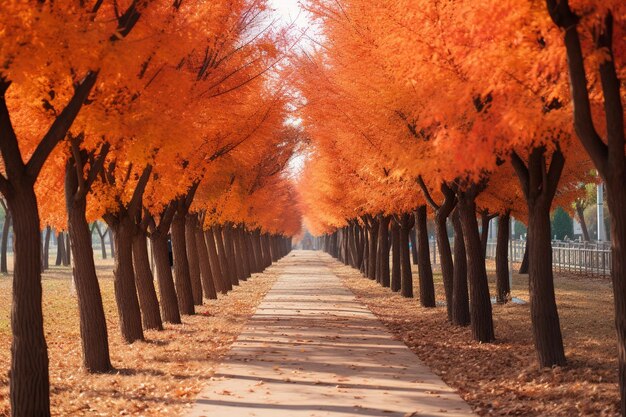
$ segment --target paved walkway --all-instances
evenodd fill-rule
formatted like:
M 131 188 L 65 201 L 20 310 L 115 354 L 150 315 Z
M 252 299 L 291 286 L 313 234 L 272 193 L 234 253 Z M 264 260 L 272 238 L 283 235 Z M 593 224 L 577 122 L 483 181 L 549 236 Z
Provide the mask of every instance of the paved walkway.
M 434 374 L 402 343 L 394 339 L 380 321 L 346 289 L 328 267 L 333 260 L 318 252 L 296 251 L 280 262 L 282 274 L 234 344 L 228 358 L 218 367 L 216 375 L 199 396 L 189 417 L 305 417 L 387 416 L 391 417 L 426 416 L 471 416 L 471 409 L 458 395 Z

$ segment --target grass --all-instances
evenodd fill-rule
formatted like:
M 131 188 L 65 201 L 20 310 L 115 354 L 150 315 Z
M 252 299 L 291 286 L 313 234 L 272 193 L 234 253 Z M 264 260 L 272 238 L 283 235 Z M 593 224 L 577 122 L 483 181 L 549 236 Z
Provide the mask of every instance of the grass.
M 529 305 L 509 304 L 492 306 L 497 341 L 488 345 L 472 341 L 470 329 L 452 326 L 446 321 L 445 306 L 429 309 L 420 307 L 416 299 L 406 299 L 361 276 L 359 272 L 337 263 L 335 271 L 355 294 L 365 304 L 434 371 L 459 392 L 479 415 L 570 416 L 574 415 L 605 416 L 619 415 L 619 395 L 617 383 L 617 347 L 614 327 L 612 290 L 609 278 L 594 278 L 571 274 L 555 274 L 556 296 L 568 365 L 562 368 L 539 369 L 534 349 L 530 321 Z M 514 274 L 512 295 L 528 301 L 528 275 Z M 445 300 L 440 272 L 435 273 L 435 287 L 438 301 Z M 492 269 L 489 274 L 491 295 L 495 294 L 495 277 Z M 419 295 L 417 286 L 418 278 L 414 271 L 414 294 Z
M 145 331 L 146 341 L 128 345 L 123 342 L 118 326 L 118 318 L 113 289 L 112 260 L 97 259 L 97 267 L 108 329 L 111 359 L 116 371 L 102 375 L 90 375 L 82 367 L 79 327 L 76 295 L 72 284 L 71 269 L 67 267 L 53 267 L 42 275 L 44 328 L 48 345 L 50 365 L 51 405 L 53 415 L 74 416 L 108 416 L 131 415 L 170 416 L 179 414 L 190 405 L 206 381 L 212 377 L 214 367 L 228 350 L 257 305 L 276 279 L 280 266 L 275 266 L 241 284 L 226 296 L 220 296 L 219 300 L 205 300 L 205 305 L 197 307 L 195 316 L 184 316 L 182 325 L 166 325 L 164 332 Z M 9 416 L 8 377 L 11 337 L 10 322 L 11 290 L 12 279 L 7 276 L 0 276 L 0 389 L 0 416 Z

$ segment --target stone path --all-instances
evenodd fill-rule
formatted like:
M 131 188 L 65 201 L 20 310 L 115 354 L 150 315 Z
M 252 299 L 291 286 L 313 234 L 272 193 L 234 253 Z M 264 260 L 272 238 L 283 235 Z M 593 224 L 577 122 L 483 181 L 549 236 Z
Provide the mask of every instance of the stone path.
M 280 262 L 282 274 L 234 344 L 229 356 L 218 368 L 214 377 L 197 399 L 188 417 L 305 417 L 388 416 L 392 417 L 419 416 L 472 416 L 470 407 L 434 374 L 402 343 L 394 339 L 379 320 L 345 288 L 329 266 L 333 260 L 320 252 L 296 251 Z

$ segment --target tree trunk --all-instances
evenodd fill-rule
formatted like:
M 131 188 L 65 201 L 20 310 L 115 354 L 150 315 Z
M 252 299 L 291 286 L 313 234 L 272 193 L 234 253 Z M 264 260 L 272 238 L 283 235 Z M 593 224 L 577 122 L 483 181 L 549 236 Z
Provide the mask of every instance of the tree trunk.
M 591 240 L 584 216 L 584 209 L 582 205 L 581 205 L 577 200 L 575 204 L 576 212 L 577 216 L 578 216 L 582 231 L 583 237 L 583 241 L 588 242 Z
M 486 258 L 487 246 L 489 234 L 489 228 L 490 222 L 492 218 L 488 211 L 484 210 L 480 212 L 481 220 L 481 232 L 480 237 L 481 241 L 481 245 L 483 253 L 483 257 Z
M 42 307 L 41 267 L 39 257 L 32 255 L 39 253 L 41 236 L 39 229 L 40 223 L 36 196 L 32 186 L 28 185 L 6 197 L 9 209 L 13 215 L 14 245 L 14 275 L 12 293 L 12 309 L 11 318 L 12 336 L 11 349 L 12 355 L 10 375 L 10 393 L 12 416 L 50 416 L 48 358 L 47 347 L 44 335 Z
M 195 305 L 202 305 L 203 300 L 202 293 L 202 286 L 199 256 L 198 248 L 196 243 L 195 232 L 198 226 L 198 218 L 196 213 L 186 215 L 185 232 L 186 250 L 189 268 L 193 301 Z
M 153 231 L 150 235 L 151 244 L 154 257 L 160 299 L 161 313 L 163 321 L 174 324 L 182 324 L 181 320 L 177 297 L 169 259 L 169 255 L 168 238 L 166 234 L 160 231 Z
M 246 247 L 246 257 L 248 260 L 248 266 L 250 270 L 250 276 L 257 272 L 257 268 L 256 259 L 254 256 L 254 246 L 252 243 L 252 239 L 251 232 L 245 230 L 242 234 L 245 247 Z
M 70 235 L 71 234 L 67 233 L 65 235 L 66 242 L 65 243 L 65 252 L 64 250 L 65 257 L 63 260 L 63 265 L 66 266 L 70 266 L 71 264 L 71 250 L 72 244 L 71 240 Z M 93 252 L 92 250 L 91 256 L 93 257 Z
M 114 258 L 115 258 L 116 254 L 115 249 L 115 240 L 113 236 L 113 230 L 110 228 L 108 228 L 108 234 L 109 238 L 110 248 L 111 257 Z
M 469 306 L 468 285 L 467 264 L 466 253 L 462 225 L 458 208 L 452 213 L 452 221 L 455 235 L 454 242 L 454 258 L 453 281 L 452 308 L 452 323 L 459 326 L 465 326 L 469 325 L 471 320 Z
M 195 313 L 194 306 L 194 300 L 192 291 L 189 264 L 187 257 L 187 252 L 185 234 L 185 222 L 186 214 L 179 208 L 174 216 L 171 226 L 171 236 L 174 261 L 174 279 L 179 309 L 181 314 L 192 315 Z
M 526 240 L 523 258 L 521 265 L 520 264 L 519 274 L 528 274 L 529 266 L 529 256 L 528 247 L 528 243 Z
M 528 248 L 529 256 L 529 287 L 531 319 L 536 348 L 540 366 L 545 367 L 565 364 L 565 358 L 559 320 L 555 298 L 553 281 L 552 258 L 549 205 L 537 204 L 529 208 Z
M 237 257 L 237 261 L 241 266 L 241 274 L 239 278 L 244 281 L 251 276 L 249 266 L 249 262 L 245 243 L 243 227 L 240 226 L 234 230 L 235 251 Z M 279 256 L 278 253 L 278 247 L 277 250 L 277 256 Z M 276 242 L 273 243 L 276 245 Z
M 154 284 L 154 278 L 150 266 L 146 234 L 141 230 L 137 230 L 133 237 L 132 248 L 135 277 L 142 319 L 144 329 L 148 329 L 163 330 L 162 320 L 160 314 L 159 305 Z
M 78 303 L 83 360 L 83 364 L 86 370 L 94 373 L 107 372 L 112 369 L 110 358 L 108 339 L 108 333 L 101 293 L 94 263 L 91 233 L 86 217 L 86 196 L 77 195 L 78 189 L 78 179 L 74 165 L 67 167 L 65 182 L 65 191 L 68 231 L 72 242 L 71 249 L 74 253 L 73 275 Z M 66 240 L 62 237 L 58 239 L 59 245 Z
M 127 214 L 121 213 L 117 215 L 117 221 L 109 223 L 109 227 L 115 230 L 114 237 L 117 250 L 114 267 L 114 285 L 115 295 L 119 316 L 119 322 L 122 335 L 125 341 L 129 343 L 144 339 L 142 326 L 141 315 L 137 293 L 133 266 L 132 245 L 135 225 Z
M 43 259 L 42 264 L 43 270 L 45 270 L 49 269 L 49 252 L 50 240 L 51 232 L 51 228 L 49 225 L 46 227 L 45 234 L 43 252 L 42 257 L 43 255 Z
M 413 296 L 413 284 L 411 268 L 411 264 L 409 244 L 409 234 L 415 223 L 413 214 L 408 213 L 404 213 L 400 215 L 400 253 L 401 275 L 401 295 L 405 297 L 412 298 Z
M 94 227 L 96 230 L 101 242 L 101 251 L 102 259 L 105 260 L 107 259 L 107 254 L 105 240 L 105 236 L 106 234 L 101 231 L 98 221 L 94 221 Z
M 607 201 L 611 215 L 611 271 L 614 295 L 615 317 L 618 345 L 619 373 L 620 388 L 622 401 L 622 410 L 626 411 L 626 261 L 624 251 L 626 247 L 626 195 L 623 189 L 623 183 L 621 184 L 616 180 L 607 182 Z
M 225 252 L 226 260 L 228 264 L 228 269 L 230 273 L 231 282 L 233 286 L 239 285 L 239 271 L 235 255 L 234 246 L 234 241 L 232 237 L 232 226 L 229 222 L 222 228 L 223 241 Z M 268 250 L 269 255 L 269 247 Z
M 451 248 L 447 230 L 447 219 L 450 213 L 446 210 L 443 210 L 443 205 L 437 212 L 435 218 L 435 232 L 439 253 L 445 297 L 446 299 L 446 307 L 447 317 L 449 321 L 452 321 L 452 306 L 454 274 L 454 268 Z
M 391 220 L 391 216 L 382 216 L 379 223 L 379 234 L 378 232 L 379 241 L 378 245 L 379 251 L 379 262 L 378 260 L 380 274 L 379 279 L 380 284 L 384 287 L 389 287 L 390 283 L 389 250 L 390 252 L 389 241 L 389 224 Z
M 459 192 L 458 199 L 464 238 L 468 271 L 468 276 L 470 295 L 470 308 L 472 333 L 475 340 L 481 342 L 490 342 L 495 339 L 493 327 L 492 310 L 485 263 L 476 215 L 475 192 L 475 184 L 468 191 Z
M 260 233 L 258 229 L 250 234 L 250 240 L 252 244 L 253 248 L 253 253 L 255 260 L 255 266 L 256 264 L 255 273 L 261 273 L 264 269 L 263 265 L 262 254 L 260 244 Z
M 376 277 L 376 258 L 378 238 L 379 226 L 379 221 L 375 216 L 369 219 L 370 225 L 370 233 L 369 248 L 368 261 L 367 278 L 374 280 Z
M 55 263 L 56 266 L 59 266 L 63 264 L 65 257 L 66 259 L 65 250 L 65 241 L 64 232 L 60 231 L 57 235 L 57 255 Z
M 530 308 L 534 340 L 540 366 L 547 367 L 566 364 L 561 332 L 554 291 L 552 264 L 550 209 L 565 161 L 563 156 L 558 148 L 553 154 L 549 165 L 546 160 L 545 147 L 535 147 L 530 152 L 527 165 L 517 154 L 513 153 L 511 160 L 519 179 L 527 201 L 529 222 L 528 226 L 529 284 Z
M 509 300 L 511 291 L 509 279 L 509 268 L 508 249 L 510 225 L 510 212 L 506 212 L 500 215 L 498 220 L 496 254 L 496 298 L 498 303 L 505 303 Z
M 419 280 L 420 304 L 424 307 L 436 307 L 434 285 L 429 248 L 429 242 L 427 228 L 427 215 L 426 206 L 422 205 L 417 208 L 416 213 L 415 228 L 417 232 L 418 256 L 418 272 Z
M 411 252 L 412 258 L 412 262 L 414 265 L 418 265 L 418 255 L 417 236 L 417 232 L 416 228 L 413 228 L 410 233 L 409 238 L 410 236 Z
M 398 292 L 401 288 L 401 269 L 400 258 L 401 260 L 400 251 L 400 227 L 396 221 L 391 221 L 392 249 L 392 265 L 391 282 L 390 287 L 393 292 Z
M 8 239 L 11 227 L 12 221 L 12 217 L 8 208 L 5 212 L 5 220 L 3 226 L 1 247 L 0 248 L 0 273 L 8 274 L 7 254 L 8 250 Z
M 216 290 L 226 295 L 228 291 L 232 289 L 230 282 L 223 274 L 222 270 L 222 266 L 218 252 L 218 250 L 214 230 L 212 227 L 205 231 L 205 241 L 208 249 L 211 271 L 213 277 Z
M 208 299 L 217 299 L 216 287 L 211 269 L 210 259 L 207 245 L 201 223 L 197 223 L 194 233 L 199 256 L 199 263 L 201 275 L 201 280 L 204 297 Z
M 216 244 L 219 260 L 220 268 L 222 272 L 222 277 L 224 281 L 224 286 L 228 291 L 232 290 L 234 278 L 230 277 L 235 273 L 229 269 L 229 265 L 227 260 L 221 226 L 217 225 L 212 228 L 213 234 L 215 238 Z
M 270 266 L 272 263 L 271 256 L 269 248 L 269 234 L 265 233 L 261 235 L 261 242 L 264 261 L 264 264 L 266 268 Z M 335 241 L 335 249 L 336 247 L 336 239 Z
M 359 269 L 363 275 L 363 276 L 367 277 L 367 270 L 369 263 L 369 245 L 370 235 L 369 228 L 370 230 L 369 224 L 366 219 L 365 225 L 363 227 L 363 238 L 362 247 L 363 255 L 360 268 Z

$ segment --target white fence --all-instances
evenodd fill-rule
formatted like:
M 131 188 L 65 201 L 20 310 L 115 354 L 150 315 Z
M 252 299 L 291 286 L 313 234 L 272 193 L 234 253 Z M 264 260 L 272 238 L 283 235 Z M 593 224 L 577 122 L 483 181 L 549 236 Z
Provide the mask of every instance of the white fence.
M 570 271 L 574 272 L 587 273 L 594 276 L 610 276 L 611 258 L 610 242 L 594 242 L 556 241 L 552 242 L 552 262 L 554 271 Z M 514 240 L 509 242 L 509 256 L 513 263 L 521 263 L 523 259 L 525 250 L 526 240 Z M 430 255 L 433 266 L 438 266 L 440 256 L 437 249 L 436 241 L 432 238 L 430 240 Z M 496 249 L 496 241 L 488 241 L 487 246 L 486 259 L 495 259 Z M 453 237 L 450 241 L 452 248 L 454 244 Z
M 606 242 L 587 242 L 565 241 L 552 241 L 552 258 L 553 270 L 558 271 L 584 272 L 593 275 L 606 276 L 610 275 L 611 261 L 611 256 L 610 243 Z M 522 262 L 525 249 L 526 241 L 522 240 L 516 240 L 509 243 L 509 254 L 513 262 Z M 496 241 L 489 241 L 487 245 L 487 259 L 495 259 L 496 247 Z

